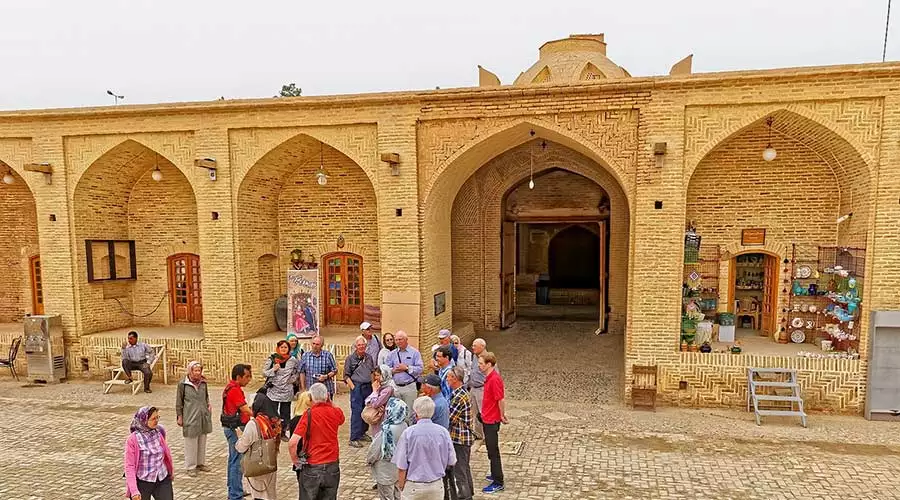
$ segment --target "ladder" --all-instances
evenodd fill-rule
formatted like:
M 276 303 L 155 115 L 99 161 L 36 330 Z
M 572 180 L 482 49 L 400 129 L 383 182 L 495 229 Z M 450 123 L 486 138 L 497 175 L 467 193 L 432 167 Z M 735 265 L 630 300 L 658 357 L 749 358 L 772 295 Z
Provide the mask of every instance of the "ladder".
M 752 368 L 748 369 L 748 387 L 747 410 L 753 409 L 757 425 L 761 425 L 760 416 L 800 416 L 802 427 L 807 428 L 807 415 L 804 410 L 799 384 L 797 380 L 797 371 L 793 369 L 775 368 Z M 790 403 L 790 409 L 760 409 L 760 403 L 786 403 Z M 766 393 L 770 390 L 774 391 L 790 392 L 790 395 L 778 395 Z

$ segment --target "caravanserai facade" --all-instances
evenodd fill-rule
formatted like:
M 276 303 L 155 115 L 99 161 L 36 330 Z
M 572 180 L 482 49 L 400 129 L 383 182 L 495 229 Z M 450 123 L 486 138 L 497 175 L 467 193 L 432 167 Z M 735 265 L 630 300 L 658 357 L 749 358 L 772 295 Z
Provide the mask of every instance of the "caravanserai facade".
M 278 330 L 273 307 L 285 290 L 285 273 L 301 258 L 319 263 L 322 323 L 326 327 L 377 318 L 383 331 L 406 330 L 418 345 L 431 345 L 441 327 L 463 332 L 504 328 L 528 314 L 586 314 L 597 321 L 597 331 L 624 335 L 627 382 L 633 365 L 658 366 L 660 398 L 673 404 L 740 406 L 745 402 L 746 366 L 786 366 L 800 369 L 807 405 L 853 412 L 863 409 L 870 356 L 869 312 L 900 309 L 900 63 L 692 74 L 689 57 L 660 77 L 633 77 L 607 58 L 603 35 L 577 35 L 542 45 L 538 62 L 508 86 L 482 68 L 476 88 L 357 95 L 241 100 L 0 113 L 0 188 L 1 322 L 14 324 L 30 313 L 60 314 L 64 325 L 69 372 L 98 374 L 114 360 L 123 327 L 185 327 L 165 340 L 172 365 L 197 357 L 207 360 L 211 375 L 222 380 L 230 364 L 271 349 L 254 341 Z M 821 301 L 803 344 L 781 344 L 794 332 L 795 281 L 804 289 L 818 276 L 822 291 L 851 264 L 861 289 L 853 326 L 830 321 L 825 297 L 814 292 L 805 302 Z M 730 352 L 693 352 L 683 324 L 687 305 L 702 310 L 706 319 L 731 310 L 739 330 L 755 331 L 739 355 L 730 353 L 731 341 L 710 342 Z M 820 350 L 826 326 L 835 323 L 843 330 L 846 356 Z M 11 326 L 0 338 L 5 344 L 20 327 Z M 770 162 L 762 157 L 768 146 L 778 153 Z

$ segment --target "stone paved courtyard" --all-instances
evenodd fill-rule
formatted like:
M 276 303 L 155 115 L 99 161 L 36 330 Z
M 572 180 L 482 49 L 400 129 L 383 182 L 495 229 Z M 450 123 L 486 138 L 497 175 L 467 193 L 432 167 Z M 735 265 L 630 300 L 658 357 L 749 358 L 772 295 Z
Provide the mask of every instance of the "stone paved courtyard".
M 514 329 L 485 335 L 491 349 L 497 350 L 510 387 L 510 424 L 501 430 L 501 440 L 510 446 L 522 441 L 520 454 L 503 456 L 508 489 L 495 497 L 520 499 L 665 498 L 854 498 L 879 499 L 900 498 L 900 426 L 849 416 L 812 415 L 808 430 L 791 419 L 771 419 L 758 428 L 749 413 L 724 410 L 694 410 L 663 408 L 654 413 L 625 409 L 619 400 L 620 387 L 603 388 L 611 382 L 621 386 L 621 336 L 594 336 L 589 324 L 522 323 Z M 174 422 L 174 386 L 156 385 L 153 395 L 116 393 L 103 396 L 100 382 L 73 382 L 56 386 L 26 387 L 3 376 L 0 391 L 0 499 L 122 499 L 122 447 L 135 407 L 149 403 L 161 408 L 162 423 L 169 427 L 176 466 L 182 461 L 183 440 Z M 219 428 L 215 428 L 207 453 L 213 472 L 190 478 L 176 471 L 176 498 L 224 499 L 226 445 Z M 363 463 L 364 451 L 347 447 L 347 424 L 341 435 L 342 479 L 341 499 L 373 499 L 369 474 Z M 295 478 L 287 467 L 279 473 L 279 498 L 297 498 Z M 489 468 L 485 453 L 473 452 L 473 475 L 478 486 Z M 341 394 L 337 401 L 347 412 L 348 396 Z M 537 367 L 540 358 L 552 366 Z M 562 388 L 542 392 L 555 384 Z M 285 449 L 283 465 L 289 463 Z

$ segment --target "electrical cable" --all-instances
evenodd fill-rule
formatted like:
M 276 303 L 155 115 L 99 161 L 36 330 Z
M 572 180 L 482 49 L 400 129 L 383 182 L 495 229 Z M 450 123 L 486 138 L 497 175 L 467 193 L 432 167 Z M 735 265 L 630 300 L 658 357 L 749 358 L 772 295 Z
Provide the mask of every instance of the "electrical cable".
M 138 315 L 128 311 L 118 298 L 112 299 L 115 300 L 122 310 L 122 312 L 130 316 L 140 318 L 147 317 L 157 312 L 164 300 L 170 293 L 169 291 L 166 291 L 161 298 L 159 302 L 155 308 L 151 312 L 144 315 Z

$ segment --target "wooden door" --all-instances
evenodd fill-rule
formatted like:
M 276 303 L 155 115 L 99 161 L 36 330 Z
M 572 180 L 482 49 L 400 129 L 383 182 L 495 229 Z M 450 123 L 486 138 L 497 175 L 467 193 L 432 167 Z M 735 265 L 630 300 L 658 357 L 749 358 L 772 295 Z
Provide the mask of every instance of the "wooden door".
M 516 320 L 516 299 L 515 295 L 516 281 L 516 271 L 515 267 L 517 247 L 516 242 L 516 223 L 503 221 L 502 225 L 501 252 L 501 328 L 509 328 Z
M 599 294 L 598 299 L 599 313 L 599 331 L 606 331 L 607 327 L 607 282 L 608 275 L 607 244 L 608 236 L 607 232 L 608 228 L 606 221 L 599 221 L 599 256 L 600 261 Z
M 361 257 L 354 254 L 342 253 L 327 256 L 325 260 L 326 297 L 326 324 L 359 324 L 363 319 L 363 273 Z
M 776 312 L 778 292 L 778 263 L 777 259 L 770 255 L 765 255 L 764 262 L 763 294 L 762 309 L 761 329 L 770 335 L 774 333 L 776 326 Z
M 44 315 L 44 306 L 42 288 L 41 262 L 39 256 L 33 256 L 30 260 L 31 284 L 32 293 L 33 313 L 35 315 Z
M 202 304 L 201 281 L 199 258 L 196 254 L 178 254 L 168 258 L 169 287 L 172 322 L 179 323 L 202 323 Z

